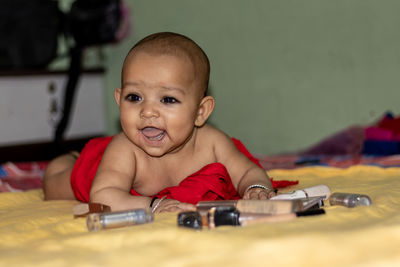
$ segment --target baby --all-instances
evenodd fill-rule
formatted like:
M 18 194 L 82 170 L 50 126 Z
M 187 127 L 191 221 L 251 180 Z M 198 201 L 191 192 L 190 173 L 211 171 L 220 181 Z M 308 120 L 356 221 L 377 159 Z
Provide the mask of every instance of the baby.
M 180 34 L 166 32 L 153 34 L 139 41 L 129 52 L 123 64 L 121 82 L 121 87 L 114 91 L 115 100 L 119 107 L 122 132 L 112 137 L 96 139 L 88 143 L 79 156 L 77 152 L 55 158 L 49 165 L 45 173 L 44 182 L 45 199 L 77 199 L 81 201 L 102 203 L 110 206 L 113 211 L 130 209 L 151 207 L 154 212 L 172 212 L 190 210 L 195 208 L 194 204 L 201 200 L 242 198 L 247 199 L 267 199 L 274 195 L 272 184 L 265 171 L 254 163 L 237 148 L 243 145 L 236 143 L 223 132 L 205 123 L 215 107 L 215 99 L 207 94 L 210 69 L 209 61 L 205 53 L 194 41 Z M 178 197 L 182 189 L 184 197 Z

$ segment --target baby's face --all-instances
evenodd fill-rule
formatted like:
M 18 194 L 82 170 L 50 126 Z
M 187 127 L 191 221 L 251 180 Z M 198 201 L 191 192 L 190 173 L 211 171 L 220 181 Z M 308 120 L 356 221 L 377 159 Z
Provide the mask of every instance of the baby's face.
M 168 153 L 177 152 L 191 138 L 194 128 L 199 106 L 202 96 L 195 79 L 194 68 L 189 60 L 171 55 L 154 55 L 140 52 L 130 57 L 124 67 L 122 90 L 116 90 L 116 99 L 120 108 L 121 124 L 124 132 L 131 141 L 151 156 L 162 156 Z

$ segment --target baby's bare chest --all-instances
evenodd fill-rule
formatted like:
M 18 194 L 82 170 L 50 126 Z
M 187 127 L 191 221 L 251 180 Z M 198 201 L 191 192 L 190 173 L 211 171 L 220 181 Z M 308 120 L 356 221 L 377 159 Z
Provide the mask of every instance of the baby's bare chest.
M 184 179 L 198 171 L 202 168 L 208 164 L 213 163 L 209 160 L 190 159 L 184 160 L 177 163 L 161 164 L 144 164 L 136 169 L 136 173 L 134 181 L 132 185 L 133 189 L 139 193 L 143 195 L 153 195 L 168 187 L 175 186 L 179 185 Z

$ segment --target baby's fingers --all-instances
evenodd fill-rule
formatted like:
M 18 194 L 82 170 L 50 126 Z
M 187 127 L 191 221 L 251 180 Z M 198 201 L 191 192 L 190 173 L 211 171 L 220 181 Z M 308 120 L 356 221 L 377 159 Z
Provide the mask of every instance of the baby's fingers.
M 196 211 L 196 206 L 192 204 L 186 203 L 181 203 L 182 207 L 183 210 L 186 211 Z
M 265 190 L 255 190 L 252 192 L 250 192 L 249 197 L 249 199 L 258 200 L 264 200 L 268 199 L 268 192 Z
M 244 196 L 243 195 L 243 199 L 262 200 L 266 200 L 274 196 L 276 194 L 272 191 L 267 190 L 260 188 L 255 188 L 248 190 Z
M 157 211 L 158 213 L 167 212 L 179 212 L 181 209 L 177 206 L 168 206 L 170 207 L 165 207 L 161 208 L 158 210 Z
M 191 211 L 195 211 L 196 209 L 197 208 L 193 205 L 188 203 L 184 203 L 177 201 L 170 201 L 169 203 L 165 203 L 165 205 L 161 206 L 156 212 L 174 212 Z

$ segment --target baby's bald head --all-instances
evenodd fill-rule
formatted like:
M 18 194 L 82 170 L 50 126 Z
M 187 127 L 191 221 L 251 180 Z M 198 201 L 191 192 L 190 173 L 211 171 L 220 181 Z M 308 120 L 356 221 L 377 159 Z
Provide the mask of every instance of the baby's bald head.
M 182 58 L 185 58 L 189 60 L 193 66 L 195 73 L 195 78 L 200 90 L 203 90 L 204 95 L 206 95 L 209 81 L 210 70 L 210 66 L 208 58 L 204 51 L 192 40 L 185 36 L 176 33 L 168 32 L 163 32 L 150 35 L 140 41 L 133 47 L 131 49 L 125 59 L 123 69 L 125 69 L 125 65 L 129 63 L 131 57 L 140 52 L 157 55 L 170 55 Z M 124 75 L 124 71 L 122 71 L 122 80 Z

